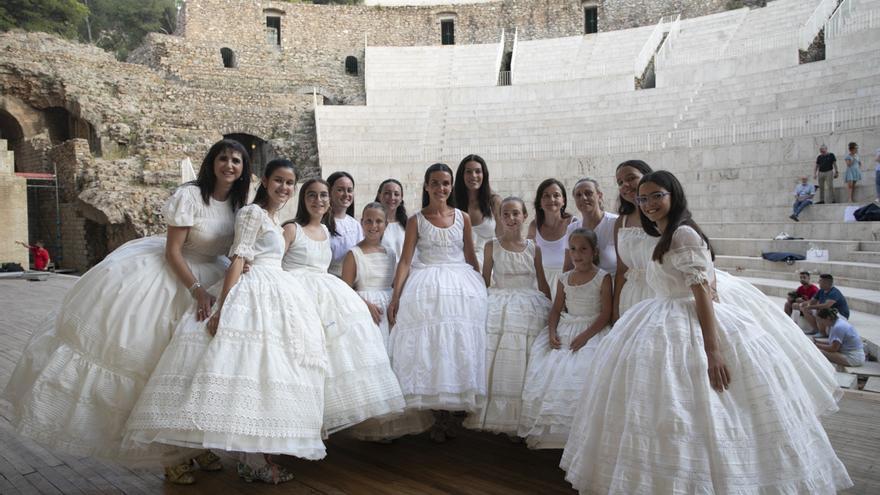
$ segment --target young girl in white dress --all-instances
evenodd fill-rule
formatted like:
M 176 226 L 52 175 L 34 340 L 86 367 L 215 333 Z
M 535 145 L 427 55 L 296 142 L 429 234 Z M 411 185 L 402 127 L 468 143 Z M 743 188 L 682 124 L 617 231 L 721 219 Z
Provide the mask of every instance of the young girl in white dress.
M 454 187 L 454 194 L 457 207 L 470 216 L 475 253 L 479 265 L 483 263 L 483 250 L 485 245 L 496 237 L 498 230 L 496 220 L 499 212 L 501 197 L 492 191 L 489 181 L 489 171 L 483 158 L 474 154 L 465 157 L 460 163 L 456 172 Z
M 335 228 L 330 239 L 330 244 L 332 255 L 329 272 L 337 277 L 341 277 L 342 265 L 345 256 L 351 248 L 363 239 L 363 231 L 360 224 L 354 217 L 354 179 L 349 173 L 342 171 L 331 174 L 326 181 L 330 186 L 330 207 Z
M 396 267 L 397 255 L 383 243 L 383 235 L 386 230 L 386 209 L 382 203 L 374 202 L 366 205 L 362 212 L 361 222 L 365 235 L 364 239 L 349 251 L 343 264 L 342 280 L 354 289 L 367 305 L 375 323 L 379 326 L 387 347 L 389 335 L 387 309 L 392 293 L 392 285 Z M 415 434 L 423 432 L 430 428 L 433 422 L 431 411 L 412 411 L 396 416 L 367 420 L 350 429 L 351 434 L 358 439 L 385 442 L 409 434 Z
M 612 299 L 612 277 L 597 266 L 599 261 L 598 243 L 596 234 L 588 229 L 576 229 L 569 234 L 569 256 L 575 268 L 559 277 L 556 295 L 550 312 L 547 330 L 536 339 L 532 348 L 522 397 L 523 407 L 518 434 L 525 438 L 529 448 L 562 448 L 565 444 L 584 385 L 595 379 L 587 371 L 609 329 Z
M 691 218 L 681 185 L 672 174 L 658 170 L 641 178 L 637 199 L 646 231 L 660 237 L 646 276 L 657 295 L 623 313 L 593 363 L 561 463 L 574 487 L 584 493 L 833 493 L 853 485 L 830 444 L 816 413 L 836 409 L 833 388 L 821 399 L 808 392 L 812 375 L 792 363 L 767 330 L 768 323 L 754 319 L 748 311 L 731 304 L 713 302 L 711 286 L 714 275 L 711 246 Z
M 521 400 L 531 346 L 542 329 L 546 327 L 550 304 L 550 291 L 544 276 L 540 250 L 532 240 L 523 238 L 522 227 L 527 217 L 525 203 L 518 197 L 508 197 L 501 202 L 500 221 L 502 233 L 499 238 L 486 243 L 484 252 L 483 275 L 488 290 L 487 344 L 486 361 L 488 393 L 486 406 L 467 417 L 466 427 L 508 434 L 515 437 L 520 420 Z
M 280 267 L 286 243 L 275 214 L 292 195 L 296 184 L 293 163 L 279 158 L 268 163 L 253 203 L 241 209 L 236 216 L 234 241 L 229 253 L 232 258 L 211 318 L 199 322 L 193 309 L 182 319 L 128 421 L 126 441 L 134 443 L 158 442 L 187 447 L 205 447 L 239 452 L 239 476 L 245 480 L 278 483 L 292 479 L 292 475 L 271 461 L 269 454 L 284 454 L 318 460 L 326 455 L 321 435 L 325 372 L 327 361 L 321 324 L 308 290 Z M 246 262 L 250 265 L 249 272 L 242 273 Z
M 10 421 L 17 432 L 55 450 L 78 456 L 92 456 L 133 464 L 165 463 L 167 481 L 186 485 L 195 481 L 188 463 L 173 465 L 168 455 L 176 456 L 176 450 L 157 446 L 123 448 L 121 444 L 125 422 L 170 338 L 176 322 L 191 307 L 199 319 L 206 319 L 214 298 L 206 289 L 221 279 L 229 260 L 225 256 L 233 240 L 234 211 L 245 204 L 250 182 L 250 168 L 247 151 L 236 141 L 224 140 L 213 144 L 202 162 L 197 179 L 176 189 L 162 210 L 168 227 L 167 236 L 154 236 L 127 242 L 82 276 L 67 293 L 59 309 L 34 332 L 3 394 L 12 405 Z M 196 460 L 203 469 L 221 469 L 220 460 L 208 452 Z
M 604 197 L 598 182 L 591 178 L 581 178 L 575 184 L 572 193 L 575 204 L 582 218 L 573 220 L 567 227 L 567 234 L 578 228 L 586 228 L 596 233 L 598 240 L 598 248 L 600 259 L 598 266 L 614 277 L 617 265 L 617 260 L 614 243 L 614 226 L 618 215 L 604 210 Z M 571 262 L 566 255 L 564 269 L 569 271 L 572 267 Z
M 375 200 L 383 205 L 386 211 L 386 226 L 385 231 L 382 237 L 382 245 L 394 252 L 397 258 L 401 256 L 405 235 L 406 224 L 408 219 L 403 198 L 403 188 L 401 183 L 395 179 L 386 179 L 379 186 Z
M 438 163 L 429 167 L 425 174 L 422 210 L 408 220 L 406 238 L 394 281 L 394 290 L 388 312 L 392 327 L 390 340 L 393 367 L 400 381 L 408 409 L 438 410 L 438 426 L 432 434 L 435 441 L 444 441 L 451 425 L 450 411 L 475 411 L 484 404 L 486 393 L 485 353 L 486 346 L 486 288 L 477 271 L 469 217 L 456 208 L 451 197 L 453 174 L 447 165 Z M 413 264 L 412 257 L 418 245 L 419 263 Z
M 325 329 L 328 365 L 325 387 L 324 428 L 326 435 L 344 429 L 367 419 L 402 412 L 405 405 L 397 379 L 392 371 L 382 332 L 361 297 L 340 279 L 326 272 L 330 263 L 333 223 L 330 215 L 329 184 L 319 179 L 310 179 L 303 184 L 299 197 L 296 218 L 284 224 L 284 234 L 290 245 L 282 261 L 283 268 L 294 275 L 312 294 Z
M 563 270 L 565 254 L 567 245 L 567 227 L 574 218 L 571 214 L 566 213 L 567 199 L 564 185 L 556 179 L 551 178 L 543 181 L 538 187 L 534 203 L 536 214 L 536 218 L 529 225 L 527 238 L 536 240 L 537 246 L 541 249 L 544 272 L 551 290 L 551 296 L 555 297 L 557 281 Z

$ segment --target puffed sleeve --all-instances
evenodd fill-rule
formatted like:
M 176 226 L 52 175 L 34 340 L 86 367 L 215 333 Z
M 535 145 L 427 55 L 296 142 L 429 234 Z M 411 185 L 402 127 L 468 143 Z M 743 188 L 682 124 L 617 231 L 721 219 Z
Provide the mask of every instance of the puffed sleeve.
M 184 185 L 175 190 L 166 202 L 163 211 L 167 226 L 184 227 L 190 227 L 194 225 L 196 213 L 204 204 L 198 187 L 193 185 Z
M 264 214 L 261 207 L 254 205 L 249 205 L 240 209 L 236 215 L 234 230 L 234 238 L 232 246 L 229 253 L 229 257 L 237 256 L 248 261 L 253 261 L 256 254 L 255 244 L 258 236 L 261 230 Z
M 670 250 L 667 255 L 674 268 L 682 273 L 687 286 L 700 285 L 708 285 L 710 274 L 713 269 L 710 252 L 702 238 L 695 230 L 688 226 L 680 226 L 673 235 Z

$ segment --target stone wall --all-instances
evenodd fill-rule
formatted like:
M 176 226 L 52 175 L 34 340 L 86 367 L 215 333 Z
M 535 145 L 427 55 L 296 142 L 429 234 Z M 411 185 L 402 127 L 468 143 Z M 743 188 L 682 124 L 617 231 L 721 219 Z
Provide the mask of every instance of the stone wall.
M 21 264 L 25 268 L 29 267 L 29 251 L 15 242 L 17 241 L 29 242 L 28 235 L 28 215 L 26 195 L 26 180 L 14 175 L 14 153 L 6 150 L 6 140 L 0 140 L 0 209 L 4 214 L 4 220 L 0 224 L 0 262 L 15 262 Z

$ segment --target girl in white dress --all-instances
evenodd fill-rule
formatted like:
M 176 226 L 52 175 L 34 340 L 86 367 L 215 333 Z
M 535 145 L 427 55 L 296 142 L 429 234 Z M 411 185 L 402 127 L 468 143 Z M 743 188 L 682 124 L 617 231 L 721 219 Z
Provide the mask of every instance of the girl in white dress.
M 523 407 L 518 434 L 525 438 L 529 448 L 561 448 L 565 445 L 582 390 L 594 377 L 587 372 L 604 336 L 608 333 L 611 313 L 612 295 L 612 277 L 597 266 L 599 259 L 598 241 L 595 233 L 587 229 L 576 229 L 569 234 L 569 254 L 575 269 L 564 273 L 558 280 L 559 285 L 550 314 L 547 329 L 535 341 L 532 348 L 522 397 Z
M 389 335 L 387 309 L 392 293 L 392 286 L 397 260 L 395 253 L 383 244 L 383 235 L 386 230 L 386 209 L 382 203 L 374 202 L 366 205 L 362 212 L 361 222 L 365 235 L 364 239 L 349 251 L 343 264 L 342 279 L 354 289 L 367 305 L 374 322 L 379 326 L 387 348 Z M 411 411 L 402 415 L 367 420 L 357 425 L 349 431 L 358 439 L 386 442 L 404 435 L 421 433 L 430 428 L 433 422 L 431 411 Z
M 532 343 L 542 329 L 546 327 L 550 304 L 550 291 L 544 276 L 540 250 L 532 240 L 523 238 L 522 227 L 527 216 L 525 204 L 519 197 L 509 197 L 502 201 L 500 220 L 502 233 L 499 238 L 486 243 L 484 254 L 483 275 L 488 291 L 487 343 L 486 364 L 488 379 L 488 393 L 486 406 L 468 416 L 464 426 L 516 436 L 520 418 L 522 392 Z
M 659 239 L 646 277 L 658 296 L 632 307 L 619 319 L 588 372 L 591 378 L 580 395 L 581 402 L 561 463 L 574 487 L 584 493 L 833 493 L 853 485 L 830 444 L 815 412 L 835 410 L 834 389 L 829 388 L 822 400 L 809 393 L 811 374 L 800 369 L 781 351 L 767 329 L 767 322 L 757 320 L 739 306 L 713 302 L 710 284 L 714 276 L 711 247 L 690 216 L 681 185 L 672 174 L 661 170 L 642 177 L 637 196 L 645 228 Z
M 478 155 L 472 154 L 465 157 L 460 163 L 456 172 L 454 187 L 454 194 L 457 207 L 470 216 L 475 253 L 479 265 L 483 263 L 483 250 L 486 243 L 494 239 L 499 230 L 496 221 L 499 212 L 501 197 L 492 191 L 489 181 L 489 173 L 485 160 Z
M 368 307 L 357 293 L 343 281 L 327 272 L 331 257 L 331 244 L 333 224 L 330 214 L 329 184 L 319 179 L 310 179 L 303 184 L 299 197 L 296 218 L 284 225 L 284 234 L 290 245 L 282 261 L 283 268 L 295 276 L 312 294 L 325 330 L 328 364 L 325 386 L 324 432 L 330 434 L 361 422 L 367 419 L 401 412 L 405 405 L 397 379 L 392 371 L 382 332 L 375 322 Z
M 335 229 L 330 239 L 330 244 L 332 255 L 329 272 L 337 277 L 341 277 L 342 265 L 345 256 L 351 248 L 363 239 L 363 231 L 361 225 L 354 217 L 354 179 L 348 172 L 340 171 L 332 174 L 328 177 L 327 182 L 330 186 L 330 203 Z
M 59 309 L 34 332 L 3 394 L 12 405 L 10 421 L 18 432 L 54 450 L 78 456 L 92 456 L 134 464 L 165 463 L 167 481 L 186 485 L 195 481 L 187 463 L 171 466 L 177 450 L 156 446 L 126 449 L 121 446 L 125 421 L 171 337 L 175 324 L 189 308 L 201 319 L 207 318 L 214 298 L 206 289 L 221 279 L 229 260 L 225 256 L 233 240 L 234 211 L 245 204 L 250 182 L 250 164 L 246 150 L 237 142 L 224 140 L 213 144 L 202 162 L 197 180 L 176 189 L 162 210 L 168 227 L 167 235 L 133 240 L 118 248 L 80 278 L 68 292 Z M 202 469 L 221 469 L 220 460 L 208 452 L 197 459 Z
M 401 183 L 395 179 L 386 179 L 379 186 L 375 200 L 383 205 L 386 211 L 386 226 L 385 231 L 382 237 L 382 245 L 394 252 L 397 259 L 401 255 L 404 241 L 407 218 L 406 209 L 403 198 L 403 188 Z
M 536 214 L 536 218 L 529 225 L 527 238 L 536 240 L 537 246 L 541 249 L 544 272 L 554 298 L 557 286 L 557 281 L 563 270 L 567 239 L 567 228 L 573 219 L 572 215 L 565 212 L 567 204 L 567 198 L 564 185 L 556 179 L 551 178 L 543 181 L 538 187 L 534 203 Z
M 437 163 L 428 168 L 425 174 L 422 210 L 408 220 L 403 253 L 396 271 L 393 296 L 387 312 L 392 328 L 390 341 L 393 367 L 400 381 L 408 409 L 438 410 L 438 428 L 432 433 L 436 442 L 445 440 L 452 421 L 448 411 L 475 411 L 484 404 L 486 392 L 485 352 L 486 346 L 486 287 L 477 272 L 469 217 L 454 207 L 452 196 L 453 173 L 447 165 Z M 413 264 L 411 260 L 417 245 L 420 263 Z
M 182 319 L 128 421 L 126 441 L 134 443 L 158 442 L 187 447 L 205 447 L 240 452 L 239 474 L 244 480 L 277 483 L 292 479 L 292 475 L 272 462 L 268 454 L 287 454 L 309 459 L 323 459 L 325 451 L 321 436 L 324 378 L 327 363 L 321 324 L 308 290 L 294 278 L 281 269 L 281 258 L 286 246 L 282 230 L 274 216 L 292 194 L 296 184 L 293 163 L 280 159 L 268 163 L 253 203 L 241 209 L 236 216 L 234 241 L 229 253 L 233 261 L 227 270 L 213 314 L 207 321 L 199 321 L 192 310 Z M 250 265 L 249 272 L 242 274 L 245 263 Z
M 617 265 L 617 259 L 614 242 L 614 226 L 618 215 L 604 210 L 603 203 L 604 197 L 597 180 L 590 178 L 582 178 L 577 181 L 573 189 L 573 196 L 575 204 L 581 215 L 580 219 L 573 220 L 567 227 L 567 234 L 578 228 L 586 228 L 596 233 L 598 240 L 598 248 L 600 257 L 599 268 L 614 276 Z M 566 252 L 564 267 L 566 271 L 571 269 L 572 265 Z

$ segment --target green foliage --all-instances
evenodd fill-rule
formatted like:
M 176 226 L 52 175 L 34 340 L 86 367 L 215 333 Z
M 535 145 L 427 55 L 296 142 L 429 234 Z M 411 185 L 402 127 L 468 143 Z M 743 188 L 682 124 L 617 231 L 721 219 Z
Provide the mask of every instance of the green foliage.
M 139 45 L 149 32 L 172 33 L 176 25 L 177 9 L 175 0 L 84 0 L 90 11 L 88 19 L 80 25 L 80 38 L 116 54 L 119 59 L 125 59 L 129 52 Z
M 4 0 L 0 5 L 0 31 L 7 31 L 14 28 L 19 28 L 28 31 L 41 31 L 57 34 L 69 38 L 76 38 L 78 28 L 82 23 L 89 10 L 77 0 Z

